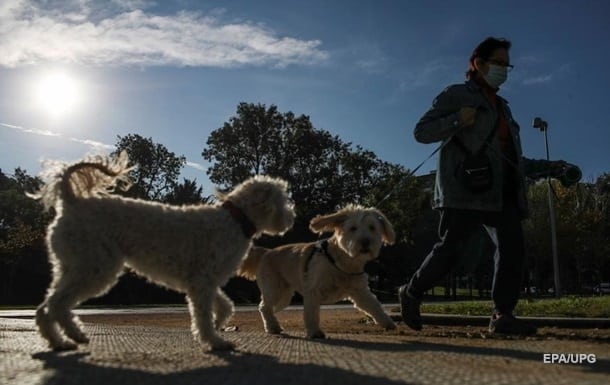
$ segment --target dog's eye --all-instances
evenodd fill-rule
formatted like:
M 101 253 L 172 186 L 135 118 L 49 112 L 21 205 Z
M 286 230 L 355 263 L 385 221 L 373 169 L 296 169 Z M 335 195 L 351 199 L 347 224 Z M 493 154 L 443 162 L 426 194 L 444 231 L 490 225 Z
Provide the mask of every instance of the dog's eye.
M 357 227 L 355 226 L 351 226 L 349 229 L 350 232 L 355 232 L 357 231 Z
M 370 224 L 369 229 L 371 232 L 375 232 L 376 230 L 375 226 L 371 225 Z

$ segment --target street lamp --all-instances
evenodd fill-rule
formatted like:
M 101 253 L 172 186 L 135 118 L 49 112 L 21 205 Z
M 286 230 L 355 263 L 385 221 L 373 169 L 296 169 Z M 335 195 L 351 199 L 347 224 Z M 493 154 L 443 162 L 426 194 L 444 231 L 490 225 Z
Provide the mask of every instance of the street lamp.
M 555 296 L 560 297 L 560 284 L 558 260 L 557 247 L 556 229 L 554 205 L 554 200 L 551 182 L 551 176 L 547 175 L 549 206 L 551 230 L 553 260 L 554 276 Z M 548 123 L 537 116 L 533 122 L 533 127 L 538 129 L 544 133 L 546 152 L 546 158 L 550 163 L 549 154 L 549 150 L 547 133 L 548 129 Z

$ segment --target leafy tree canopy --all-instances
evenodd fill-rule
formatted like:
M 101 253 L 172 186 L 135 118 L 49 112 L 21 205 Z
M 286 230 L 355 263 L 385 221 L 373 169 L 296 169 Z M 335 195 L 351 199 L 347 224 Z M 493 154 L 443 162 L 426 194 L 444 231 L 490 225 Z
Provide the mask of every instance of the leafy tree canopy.
M 265 174 L 282 178 L 288 181 L 301 226 L 305 226 L 313 216 L 331 212 L 349 203 L 375 206 L 390 190 L 394 190 L 392 195 L 382 207 L 391 221 L 407 226 L 419 211 L 423 197 L 415 187 L 415 178 L 410 177 L 404 168 L 381 161 L 374 153 L 359 146 L 354 147 L 326 131 L 313 127 L 308 115 L 295 116 L 292 112 L 280 113 L 275 105 L 268 107 L 261 104 L 239 103 L 236 116 L 232 117 L 220 128 L 211 133 L 201 155 L 212 164 L 207 172 L 212 182 L 229 189 L 252 175 Z M 405 231 L 398 234 L 406 235 Z
M 164 145 L 153 142 L 152 138 L 145 138 L 137 134 L 130 134 L 123 137 L 119 136 L 116 145 L 116 149 L 112 154 L 117 155 L 124 150 L 128 152 L 130 163 L 137 166 L 130 174 L 133 184 L 132 188 L 128 191 L 127 195 L 144 199 L 160 201 L 164 201 L 166 197 L 173 192 L 174 188 L 178 185 L 177 181 L 181 170 L 186 163 L 186 158 L 182 155 L 177 155 L 167 149 Z

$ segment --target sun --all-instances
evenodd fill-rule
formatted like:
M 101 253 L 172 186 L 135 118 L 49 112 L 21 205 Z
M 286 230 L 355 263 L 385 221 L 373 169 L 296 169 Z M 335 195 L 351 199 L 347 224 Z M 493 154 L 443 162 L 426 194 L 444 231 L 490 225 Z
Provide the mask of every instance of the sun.
M 72 76 L 69 73 L 58 71 L 47 73 L 41 76 L 35 87 L 35 96 L 38 107 L 44 111 L 48 115 L 57 118 L 64 116 L 74 110 L 81 100 L 82 96 L 81 88 L 77 79 Z

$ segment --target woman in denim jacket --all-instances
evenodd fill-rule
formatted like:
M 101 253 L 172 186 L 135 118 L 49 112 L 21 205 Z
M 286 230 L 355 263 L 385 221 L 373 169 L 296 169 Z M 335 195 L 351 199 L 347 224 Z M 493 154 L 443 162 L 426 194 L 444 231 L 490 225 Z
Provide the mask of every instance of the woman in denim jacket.
M 433 104 L 416 125 L 414 135 L 417 141 L 424 143 L 443 141 L 437 167 L 433 207 L 440 210 L 439 241 L 433 248 L 409 282 L 398 290 L 403 320 L 412 329 L 421 330 L 422 323 L 419 309 L 423 293 L 432 288 L 436 282 L 447 274 L 459 259 L 457 253 L 459 247 L 484 225 L 495 228 L 498 246 L 494 257 L 495 264 L 492 294 L 495 307 L 489 327 L 491 333 L 534 334 L 537 328 L 513 317 L 513 312 L 519 297 L 524 256 L 522 221 L 527 215 L 525 174 L 566 166 L 564 161 L 550 162 L 523 158 L 518 125 L 513 118 L 507 101 L 496 94 L 511 68 L 508 52 L 512 44 L 507 40 L 489 37 L 479 44 L 471 55 L 465 83 L 450 86 L 438 95 Z M 477 154 L 479 161 L 466 167 L 464 161 Z

